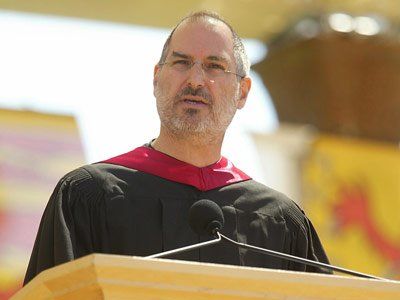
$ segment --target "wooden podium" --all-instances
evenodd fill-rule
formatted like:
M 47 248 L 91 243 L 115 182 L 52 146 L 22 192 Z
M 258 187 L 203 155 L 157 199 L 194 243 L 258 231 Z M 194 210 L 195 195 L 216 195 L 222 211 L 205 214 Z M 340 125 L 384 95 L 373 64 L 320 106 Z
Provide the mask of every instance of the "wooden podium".
M 14 299 L 162 299 L 180 300 L 215 299 L 221 300 L 226 299 L 297 299 L 330 299 L 363 300 L 370 299 L 389 300 L 400 299 L 400 282 L 394 281 L 383 281 L 345 277 L 333 275 L 327 275 L 233 266 L 189 262 L 172 260 L 97 254 L 92 254 L 68 263 L 63 264 L 41 273 L 11 298 Z

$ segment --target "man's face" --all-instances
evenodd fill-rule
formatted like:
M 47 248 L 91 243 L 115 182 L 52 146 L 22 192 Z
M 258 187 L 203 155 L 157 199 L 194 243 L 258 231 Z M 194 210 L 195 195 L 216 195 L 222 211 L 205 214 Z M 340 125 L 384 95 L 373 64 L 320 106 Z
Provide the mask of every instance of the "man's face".
M 220 68 L 236 72 L 236 66 L 233 54 L 233 47 L 232 34 L 226 25 L 218 21 L 199 20 L 191 23 L 185 22 L 178 27 L 174 33 L 170 43 L 165 65 L 155 67 L 154 92 L 157 102 L 157 107 L 162 126 L 178 136 L 197 135 L 222 135 L 230 123 L 237 109 L 244 106 L 249 86 L 240 83 L 240 78 L 233 74 L 221 72 Z

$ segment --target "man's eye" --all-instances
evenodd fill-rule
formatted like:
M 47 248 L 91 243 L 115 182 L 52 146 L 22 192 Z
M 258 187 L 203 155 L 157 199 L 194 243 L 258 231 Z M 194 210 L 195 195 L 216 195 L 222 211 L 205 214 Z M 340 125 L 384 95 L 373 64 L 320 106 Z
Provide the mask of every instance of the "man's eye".
M 205 66 L 207 66 L 207 69 L 214 70 L 220 70 L 225 71 L 225 67 L 222 65 L 215 63 L 209 63 Z

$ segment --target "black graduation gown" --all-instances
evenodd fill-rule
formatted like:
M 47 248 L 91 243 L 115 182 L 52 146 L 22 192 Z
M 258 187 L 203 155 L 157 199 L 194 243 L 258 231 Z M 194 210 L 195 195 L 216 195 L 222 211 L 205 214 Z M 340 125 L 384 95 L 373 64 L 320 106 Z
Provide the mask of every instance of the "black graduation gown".
M 225 224 L 221 232 L 234 240 L 322 262 L 328 263 L 327 257 L 311 223 L 295 203 L 284 195 L 269 188 L 251 179 L 204 191 L 192 186 L 172 181 L 134 169 L 107 163 L 99 163 L 82 167 L 64 176 L 57 185 L 49 201 L 41 221 L 24 282 L 24 285 L 43 270 L 91 253 L 101 253 L 144 256 L 196 243 L 210 238 L 197 236 L 190 228 L 188 222 L 188 211 L 192 204 L 200 199 L 209 199 L 215 202 L 223 209 Z M 218 263 L 300 271 L 327 272 L 324 270 L 237 248 L 229 244 L 221 243 L 209 247 L 181 254 L 171 258 Z

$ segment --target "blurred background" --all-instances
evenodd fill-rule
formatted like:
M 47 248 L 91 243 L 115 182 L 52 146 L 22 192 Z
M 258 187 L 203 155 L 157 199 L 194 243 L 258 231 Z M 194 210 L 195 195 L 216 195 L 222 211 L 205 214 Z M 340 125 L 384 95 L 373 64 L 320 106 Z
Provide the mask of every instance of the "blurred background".
M 238 113 L 227 135 L 223 153 L 255 179 L 288 195 L 301 205 L 315 225 L 332 263 L 340 266 L 394 279 L 400 279 L 400 8 L 399 0 L 256 0 L 170 1 L 152 0 L 143 1 L 13 0 L 0 0 L 0 299 L 6 299 L 20 288 L 42 213 L 55 184 L 65 173 L 83 164 L 99 161 L 132 149 L 157 137 L 159 124 L 152 92 L 153 68 L 161 53 L 162 46 L 172 27 L 185 15 L 199 9 L 215 10 L 226 18 L 243 38 L 252 64 L 253 87 L 245 108 Z

